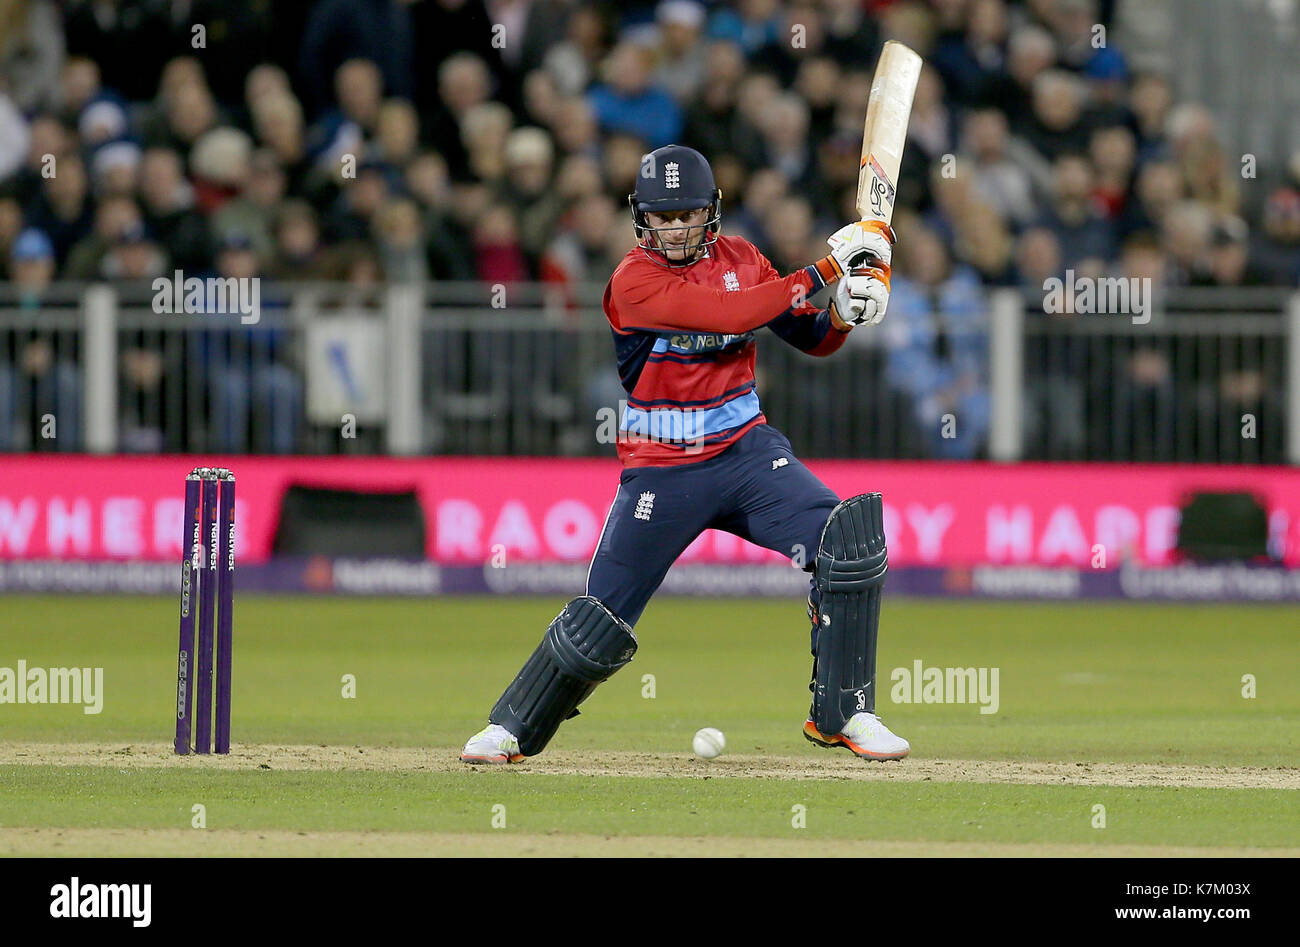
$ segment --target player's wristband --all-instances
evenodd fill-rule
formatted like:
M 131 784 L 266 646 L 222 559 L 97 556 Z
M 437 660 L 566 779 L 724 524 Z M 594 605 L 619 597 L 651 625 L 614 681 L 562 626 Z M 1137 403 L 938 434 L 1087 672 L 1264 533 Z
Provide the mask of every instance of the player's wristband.
M 830 318 L 831 327 L 842 334 L 846 334 L 853 329 L 853 325 L 845 322 L 840 316 L 834 300 L 832 300 L 828 307 Z
M 832 256 L 828 255 L 818 260 L 814 263 L 804 268 L 812 282 L 812 288 L 814 292 L 839 279 L 842 274 L 838 265 Z

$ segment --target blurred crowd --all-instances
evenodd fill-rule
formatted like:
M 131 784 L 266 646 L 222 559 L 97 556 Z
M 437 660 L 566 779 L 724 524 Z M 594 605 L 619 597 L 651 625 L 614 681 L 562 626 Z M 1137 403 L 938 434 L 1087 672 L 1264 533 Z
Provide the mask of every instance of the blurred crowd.
M 1132 0 L 762 0 L 581 3 L 574 0 L 63 0 L 10 0 L 0 27 L 0 271 L 21 291 L 36 293 L 51 280 L 143 280 L 172 272 L 373 283 L 451 280 L 602 282 L 634 241 L 625 201 L 645 151 L 673 141 L 697 147 L 710 159 L 723 194 L 724 230 L 752 239 L 784 273 L 824 254 L 824 236 L 853 218 L 859 152 L 872 68 L 885 37 L 901 38 L 924 56 L 899 187 L 897 278 L 895 323 L 890 377 L 913 394 L 927 423 L 957 406 L 970 419 L 987 417 L 983 290 L 998 285 L 1040 286 L 1049 275 L 1148 275 L 1161 285 L 1251 286 L 1300 284 L 1300 155 L 1287 167 L 1243 170 L 1243 156 L 1228 152 L 1208 108 L 1179 100 L 1165 76 L 1133 70 L 1111 22 Z M 936 453 L 977 453 L 983 421 L 975 422 L 969 443 L 934 443 Z

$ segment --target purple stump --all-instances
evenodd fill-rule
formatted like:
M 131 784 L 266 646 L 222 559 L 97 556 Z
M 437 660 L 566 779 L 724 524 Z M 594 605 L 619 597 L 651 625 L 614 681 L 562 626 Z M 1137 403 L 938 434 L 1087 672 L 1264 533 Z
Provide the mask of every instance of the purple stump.
M 214 623 L 217 587 L 217 568 L 219 524 L 217 514 L 218 485 L 210 469 L 202 481 L 202 517 L 201 521 L 202 565 L 199 587 L 198 644 L 194 746 L 195 753 L 206 754 L 211 753 L 212 723 Z
M 190 750 L 192 694 L 191 677 L 194 660 L 194 627 L 193 594 L 201 566 L 200 515 L 201 484 L 198 472 L 190 472 L 185 481 L 184 533 L 182 541 L 183 557 L 181 580 L 181 591 L 175 737 L 174 746 L 176 754 L 188 754 Z
M 216 725 L 215 752 L 219 754 L 229 753 L 230 740 L 232 643 L 235 513 L 235 477 L 229 470 L 221 471 L 219 512 L 222 523 L 219 539 L 219 572 L 217 582 L 218 613 L 217 622 L 217 640 Z

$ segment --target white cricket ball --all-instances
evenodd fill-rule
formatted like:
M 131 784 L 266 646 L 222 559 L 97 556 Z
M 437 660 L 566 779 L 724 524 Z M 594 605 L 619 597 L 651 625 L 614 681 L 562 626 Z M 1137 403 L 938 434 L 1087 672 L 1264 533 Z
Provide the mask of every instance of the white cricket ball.
M 693 737 L 693 748 L 696 755 L 704 759 L 712 759 L 717 757 L 725 750 L 726 742 L 724 734 L 717 728 L 708 727 L 700 729 Z

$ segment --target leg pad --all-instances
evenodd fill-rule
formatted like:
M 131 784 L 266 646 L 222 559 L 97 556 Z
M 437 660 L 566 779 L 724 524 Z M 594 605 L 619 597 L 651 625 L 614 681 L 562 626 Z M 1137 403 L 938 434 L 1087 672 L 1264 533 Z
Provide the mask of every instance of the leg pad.
M 638 646 L 631 628 L 612 614 L 600 601 L 590 596 L 581 596 L 569 602 L 548 628 L 541 642 L 493 708 L 488 720 L 506 727 L 518 738 L 522 754 L 530 756 L 540 753 L 554 735 L 562 721 L 576 715 L 578 706 L 605 680 L 631 660 Z
M 884 533 L 882 496 L 878 493 L 856 496 L 842 502 L 831 512 L 821 537 L 814 572 L 816 628 L 813 634 L 814 663 L 812 717 L 819 732 L 829 735 L 840 732 L 851 715 L 860 711 L 874 712 L 876 651 L 881 594 L 888 563 Z

